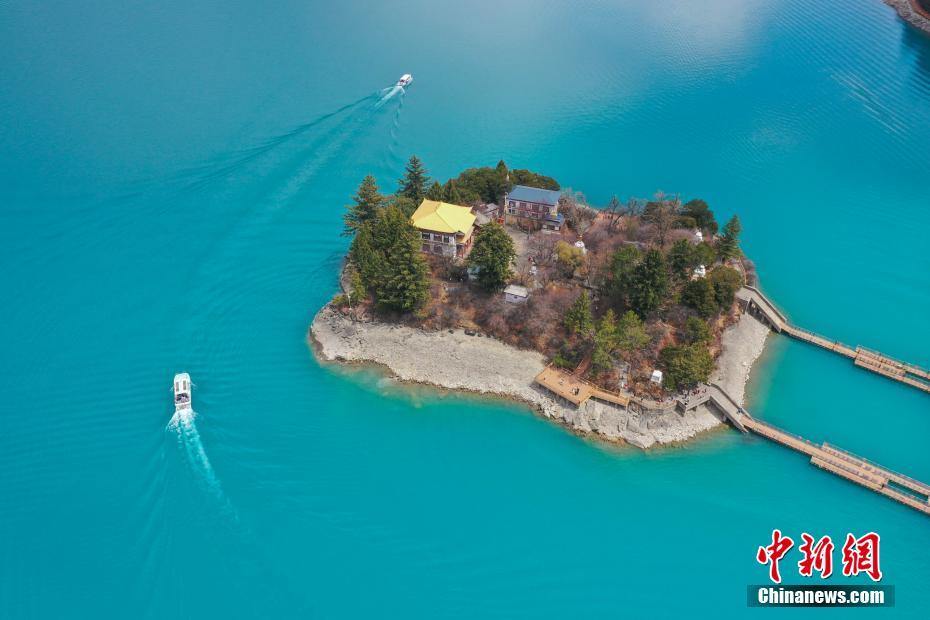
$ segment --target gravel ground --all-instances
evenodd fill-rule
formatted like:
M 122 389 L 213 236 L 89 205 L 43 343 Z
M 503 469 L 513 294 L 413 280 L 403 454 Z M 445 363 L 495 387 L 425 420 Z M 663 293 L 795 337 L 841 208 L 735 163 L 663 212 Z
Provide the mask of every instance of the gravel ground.
M 702 406 L 684 414 L 673 411 L 664 413 L 638 414 L 618 406 L 591 400 L 579 408 L 551 397 L 547 391 L 535 385 L 532 380 L 544 367 L 545 359 L 537 352 L 521 350 L 487 337 L 469 336 L 462 331 L 428 332 L 413 328 L 374 322 L 356 322 L 327 306 L 317 314 L 311 326 L 310 337 L 315 353 L 321 361 L 353 363 L 373 363 L 385 366 L 397 380 L 498 396 L 527 403 L 542 415 L 580 434 L 595 436 L 608 441 L 629 443 L 645 449 L 653 445 L 681 442 L 723 423 L 717 414 Z M 722 354 L 712 380 L 718 383 L 737 400 L 743 400 L 745 384 L 754 361 L 762 352 L 769 329 L 751 316 L 745 315 L 724 333 Z

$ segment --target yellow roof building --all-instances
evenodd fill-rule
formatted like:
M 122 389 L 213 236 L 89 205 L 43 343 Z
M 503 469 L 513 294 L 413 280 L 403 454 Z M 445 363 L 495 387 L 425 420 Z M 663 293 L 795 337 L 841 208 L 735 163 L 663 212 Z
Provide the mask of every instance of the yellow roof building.
M 472 212 L 470 208 L 438 201 L 424 199 L 411 217 L 412 225 L 421 230 L 449 234 L 463 235 L 467 237 L 471 234 L 476 217 Z

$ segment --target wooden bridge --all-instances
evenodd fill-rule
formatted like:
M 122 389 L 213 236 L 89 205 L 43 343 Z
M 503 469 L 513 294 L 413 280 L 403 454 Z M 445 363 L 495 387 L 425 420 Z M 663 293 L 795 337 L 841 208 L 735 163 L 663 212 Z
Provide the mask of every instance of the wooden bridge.
M 747 411 L 743 410 L 739 413 L 741 426 L 746 430 L 810 457 L 810 462 L 820 468 L 915 509 L 930 516 L 930 486 L 907 476 L 898 473 L 826 443 L 817 445 L 802 437 L 790 433 L 750 416 Z
M 817 467 L 906 505 L 930 516 L 930 485 L 896 472 L 826 443 L 818 445 L 802 437 L 790 433 L 753 417 L 743 408 L 718 384 L 700 385 L 693 395 L 675 402 L 670 408 L 686 411 L 706 403 L 712 405 L 739 431 L 753 433 L 810 457 L 810 462 Z M 573 374 L 550 365 L 537 375 L 535 382 L 578 407 L 593 398 L 627 408 L 641 403 L 631 395 L 602 389 Z
M 765 321 L 774 331 L 786 334 L 796 339 L 810 343 L 853 360 L 856 366 L 868 370 L 926 392 L 930 394 L 930 371 L 917 366 L 896 360 L 881 353 L 858 346 L 854 348 L 841 342 L 829 339 L 791 324 L 782 312 L 760 291 L 756 287 L 746 286 L 737 292 L 737 297 L 745 306 L 747 311 Z

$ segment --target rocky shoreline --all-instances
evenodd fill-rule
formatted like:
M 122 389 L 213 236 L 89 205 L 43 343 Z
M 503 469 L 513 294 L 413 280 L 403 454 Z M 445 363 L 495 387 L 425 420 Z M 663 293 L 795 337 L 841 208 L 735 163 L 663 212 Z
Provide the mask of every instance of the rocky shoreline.
M 930 34 L 930 18 L 921 9 L 916 6 L 914 0 L 884 0 L 886 4 L 894 8 L 901 18 L 910 24 L 926 33 Z
M 356 321 L 326 305 L 314 318 L 308 337 L 318 359 L 323 362 L 368 363 L 384 366 L 398 380 L 481 394 L 493 395 L 526 403 L 545 417 L 577 433 L 613 442 L 625 442 L 644 449 L 656 445 L 682 442 L 723 423 L 718 413 L 704 406 L 685 413 L 674 410 L 639 413 L 592 399 L 579 408 L 553 398 L 549 392 L 534 384 L 533 379 L 545 365 L 545 358 L 538 352 L 518 349 L 491 338 L 466 335 L 463 330 L 433 332 L 392 324 Z M 753 317 L 744 314 L 723 333 L 723 350 L 712 379 L 737 400 L 742 401 L 752 365 L 762 352 L 769 329 Z

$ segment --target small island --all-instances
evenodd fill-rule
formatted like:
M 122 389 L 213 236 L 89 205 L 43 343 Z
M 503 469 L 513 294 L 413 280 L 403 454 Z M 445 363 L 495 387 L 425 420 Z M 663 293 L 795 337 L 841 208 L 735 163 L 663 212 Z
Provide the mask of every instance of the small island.
M 740 221 L 735 215 L 721 227 L 707 202 L 658 193 L 650 199 L 612 199 L 600 209 L 590 206 L 582 193 L 561 186 L 555 179 L 529 170 L 511 169 L 502 161 L 494 167 L 471 168 L 444 183 L 430 180 L 422 161 L 412 156 L 393 196 L 382 194 L 373 176 L 365 177 L 347 209 L 344 234 L 353 238 L 340 280 L 342 291 L 315 316 L 309 340 L 321 361 L 380 364 L 399 380 L 520 400 L 575 432 L 643 447 L 683 441 L 720 424 L 724 418 L 699 397 L 709 384 L 720 385 L 733 400 L 741 400 L 752 363 L 760 354 L 770 328 L 743 310 L 735 295 L 746 284 L 755 284 L 755 270 L 739 249 Z

